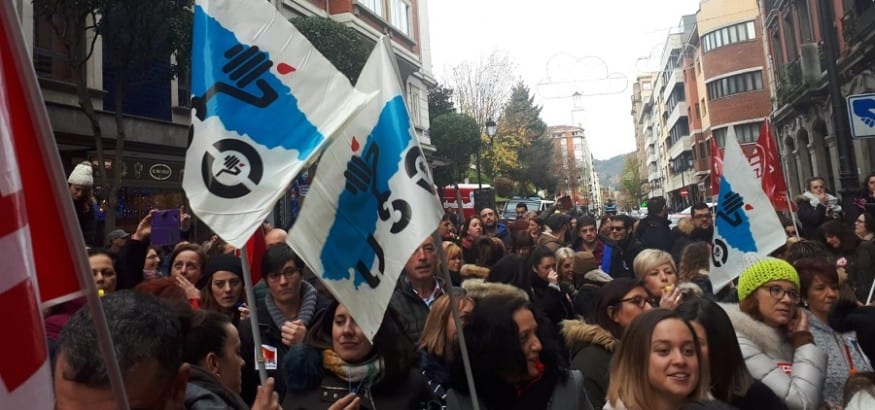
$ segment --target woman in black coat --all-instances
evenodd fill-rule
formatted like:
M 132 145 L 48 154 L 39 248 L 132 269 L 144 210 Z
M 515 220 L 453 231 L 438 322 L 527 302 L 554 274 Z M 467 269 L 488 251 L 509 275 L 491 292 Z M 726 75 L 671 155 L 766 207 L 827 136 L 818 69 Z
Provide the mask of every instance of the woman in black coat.
M 423 375 L 412 366 L 415 359 L 414 347 L 402 337 L 393 309 L 389 309 L 371 344 L 346 308 L 335 301 L 323 312 L 313 328 L 308 332 L 306 344 L 293 346 L 283 359 L 283 373 L 287 386 L 282 408 L 286 410 L 309 409 L 324 409 L 332 403 L 345 398 L 350 394 L 358 395 L 360 409 L 412 409 L 429 408 L 434 398 Z

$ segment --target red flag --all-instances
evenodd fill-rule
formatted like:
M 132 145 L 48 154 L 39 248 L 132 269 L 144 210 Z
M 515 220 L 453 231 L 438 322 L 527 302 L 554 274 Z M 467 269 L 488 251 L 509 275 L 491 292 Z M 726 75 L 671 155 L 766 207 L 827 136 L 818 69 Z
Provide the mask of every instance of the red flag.
M 711 175 L 710 174 L 712 195 L 717 195 L 719 192 L 719 187 L 721 175 L 722 175 L 723 163 L 722 155 L 716 142 L 716 138 L 712 136 L 710 139 L 711 163 L 710 161 Z
M 787 189 L 781 166 L 777 148 L 771 133 L 771 129 L 767 121 L 763 121 L 757 142 L 755 152 L 750 160 L 752 164 L 758 161 L 761 171 L 758 176 L 760 176 L 763 190 L 770 199 L 776 210 L 792 211 L 791 206 L 788 202 L 787 197 Z
M 265 240 L 265 233 L 263 227 L 259 227 L 245 244 L 249 263 L 252 281 L 253 284 L 257 283 L 261 276 L 261 262 L 266 249 Z M 254 305 L 254 301 L 249 301 L 250 305 Z
M 3 73 L 8 101 L 17 102 L 3 106 L 10 120 L 11 135 L 15 140 L 15 151 L 25 199 L 25 210 L 28 215 L 31 241 L 40 245 L 32 247 L 40 294 L 40 300 L 47 305 L 55 304 L 77 297 L 80 288 L 71 251 L 85 253 L 84 245 L 69 243 L 64 232 L 64 222 L 60 210 L 70 198 L 57 198 L 52 188 L 55 183 L 54 178 L 63 178 L 63 170 L 59 176 L 49 170 L 52 159 L 60 166 L 60 161 L 52 139 L 51 144 L 55 158 L 46 158 L 41 147 L 41 138 L 53 138 L 50 133 L 47 137 L 38 132 L 37 123 L 42 120 L 49 124 L 43 101 L 38 89 L 34 91 L 28 87 L 28 83 L 36 87 L 36 77 L 22 41 L 20 45 L 14 42 L 22 35 L 13 36 L 10 30 L 19 30 L 15 14 L 7 15 L 4 8 L 2 40 L 0 45 L 2 49 Z
M 24 178 L 27 161 L 17 161 L 15 144 L 19 140 L 36 139 L 32 132 L 28 134 L 20 125 L 24 123 L 31 124 L 31 118 L 24 113 L 20 81 L 13 59 L 15 54 L 7 28 L 0 28 L 0 65 L 3 69 L 0 73 L 0 216 L 0 258 L 3 262 L 3 267 L 0 271 L 0 311 L 7 312 L 7 326 L 14 334 L 0 339 L 0 383 L 3 387 L 0 391 L 0 408 L 53 408 L 53 394 L 44 327 L 41 316 L 35 283 L 34 261 L 39 264 L 39 256 L 35 260 L 32 252 L 31 236 L 35 236 L 36 223 L 43 215 L 27 218 L 32 199 L 25 200 Z M 5 14 L 12 8 L 8 4 L 1 11 L 0 21 L 5 27 L 11 18 L 17 31 L 18 26 L 14 15 Z M 44 250 L 57 254 L 62 249 L 67 249 L 66 243 L 54 248 L 47 244 L 39 244 Z M 39 162 L 38 157 L 31 157 L 30 162 Z M 75 283 L 76 279 L 71 270 L 70 276 Z

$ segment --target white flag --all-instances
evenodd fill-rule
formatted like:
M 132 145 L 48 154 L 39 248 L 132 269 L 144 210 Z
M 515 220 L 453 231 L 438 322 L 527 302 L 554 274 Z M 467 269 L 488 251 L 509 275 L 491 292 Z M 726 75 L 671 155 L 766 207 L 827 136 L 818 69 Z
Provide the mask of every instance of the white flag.
M 347 307 L 366 336 L 371 340 L 378 329 L 398 279 L 408 258 L 424 239 L 435 230 L 443 212 L 429 170 L 409 118 L 396 72 L 389 38 L 383 36 L 370 56 L 358 80 L 357 88 L 364 92 L 379 91 L 378 96 L 359 113 L 354 120 L 324 153 L 300 214 L 288 237 L 289 244 L 341 303 Z
M 715 292 L 723 287 L 740 275 L 747 265 L 745 261 L 765 256 L 786 243 L 786 236 L 779 219 L 769 199 L 763 191 L 760 182 L 738 143 L 733 128 L 727 132 L 723 162 L 723 172 L 721 176 L 718 201 L 716 209 L 710 278 Z
M 195 5 L 192 65 L 192 140 L 187 152 L 183 185 L 194 213 L 224 240 L 240 249 L 272 209 L 278 198 L 282 196 L 296 174 L 306 165 L 370 98 L 354 90 L 348 80 L 329 62 L 270 3 L 263 0 L 197 0 Z

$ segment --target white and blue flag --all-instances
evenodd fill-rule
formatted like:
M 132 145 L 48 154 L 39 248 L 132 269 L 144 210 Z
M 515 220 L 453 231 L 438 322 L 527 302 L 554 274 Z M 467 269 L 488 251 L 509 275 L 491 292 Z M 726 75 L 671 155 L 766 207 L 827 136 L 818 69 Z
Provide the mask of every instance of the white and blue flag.
M 732 126 L 727 133 L 723 161 L 723 171 L 720 181 L 720 189 L 714 219 L 715 229 L 713 242 L 710 278 L 715 292 L 721 289 L 742 273 L 749 261 L 765 256 L 786 243 L 786 235 L 771 202 L 762 189 L 760 182 L 738 143 Z
M 288 237 L 289 244 L 341 303 L 347 307 L 367 338 L 372 339 L 379 328 L 396 284 L 408 258 L 427 236 L 435 230 L 443 212 L 426 162 L 406 108 L 394 63 L 394 56 L 389 38 L 384 36 L 371 54 L 359 78 L 356 88 L 365 93 L 378 92 L 377 97 L 365 107 L 326 150 L 319 163 L 314 179 L 299 216 Z
M 356 91 L 345 76 L 321 55 L 304 36 L 265 0 L 197 0 L 194 9 L 194 23 L 191 84 L 192 98 L 192 137 L 187 151 L 183 186 L 195 214 L 223 239 L 240 249 L 265 218 L 298 172 L 325 147 L 330 140 L 371 97 Z

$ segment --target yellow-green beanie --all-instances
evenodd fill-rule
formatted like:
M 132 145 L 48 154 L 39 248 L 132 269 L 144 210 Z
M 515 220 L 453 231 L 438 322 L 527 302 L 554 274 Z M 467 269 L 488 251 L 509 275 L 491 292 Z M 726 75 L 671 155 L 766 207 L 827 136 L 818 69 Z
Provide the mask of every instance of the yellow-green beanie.
M 740 302 L 744 300 L 761 286 L 771 281 L 782 280 L 790 282 L 798 289 L 800 286 L 800 280 L 798 274 L 793 266 L 784 260 L 773 258 L 767 258 L 753 264 L 743 271 L 740 277 L 737 290 Z

